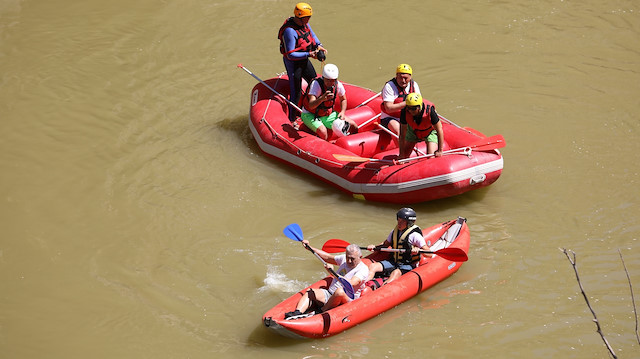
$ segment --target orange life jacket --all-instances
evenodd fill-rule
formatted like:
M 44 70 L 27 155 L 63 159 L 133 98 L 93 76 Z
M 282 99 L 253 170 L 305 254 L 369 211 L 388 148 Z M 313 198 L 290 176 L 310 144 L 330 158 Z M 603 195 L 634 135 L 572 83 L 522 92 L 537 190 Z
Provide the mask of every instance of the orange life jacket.
M 434 104 L 426 100 L 423 100 L 423 105 L 419 114 L 414 116 L 409 113 L 406 108 L 401 111 L 403 117 L 408 125 L 412 128 L 417 138 L 421 139 L 428 137 L 430 133 L 434 130 L 434 128 L 431 122 L 431 115 L 430 117 L 431 110 Z

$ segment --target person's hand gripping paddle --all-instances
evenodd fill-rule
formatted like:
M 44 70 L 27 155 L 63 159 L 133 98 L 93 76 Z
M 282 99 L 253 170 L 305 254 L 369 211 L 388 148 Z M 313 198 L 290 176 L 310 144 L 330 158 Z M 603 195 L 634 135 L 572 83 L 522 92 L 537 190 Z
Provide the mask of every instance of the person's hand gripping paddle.
M 306 249 L 312 252 L 325 266 L 329 271 L 342 285 L 345 292 L 350 299 L 354 299 L 355 295 L 354 289 L 352 285 L 348 280 L 343 277 L 339 276 L 331 267 L 326 265 L 327 264 L 310 246 L 305 243 Z M 304 238 L 302 231 L 299 225 L 295 223 L 293 223 L 284 228 L 283 233 L 289 238 L 298 242 L 302 242 Z

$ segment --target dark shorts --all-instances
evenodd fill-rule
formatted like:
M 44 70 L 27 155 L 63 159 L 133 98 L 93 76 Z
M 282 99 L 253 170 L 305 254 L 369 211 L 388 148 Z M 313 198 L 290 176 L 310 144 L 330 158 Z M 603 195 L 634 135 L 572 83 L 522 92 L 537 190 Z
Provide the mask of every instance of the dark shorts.
M 386 260 L 382 260 L 384 261 L 378 262 L 382 265 L 383 269 L 383 273 L 385 276 L 389 276 L 392 271 L 396 269 L 400 269 L 402 273 L 403 274 L 415 268 L 410 264 L 401 264 L 393 262 Z
M 390 117 L 385 117 L 385 118 L 380 120 L 380 124 L 386 128 L 389 128 L 389 124 L 391 121 L 395 121 L 399 122 L 400 121 L 396 118 Z

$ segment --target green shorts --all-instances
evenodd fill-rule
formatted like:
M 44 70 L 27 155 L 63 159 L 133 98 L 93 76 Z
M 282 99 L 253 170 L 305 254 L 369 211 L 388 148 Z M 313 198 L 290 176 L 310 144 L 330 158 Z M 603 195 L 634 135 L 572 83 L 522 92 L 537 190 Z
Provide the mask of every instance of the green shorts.
M 430 133 L 426 138 L 418 138 L 415 133 L 413 129 L 409 126 L 407 126 L 407 132 L 405 136 L 405 139 L 410 142 L 415 142 L 424 141 L 429 142 L 438 143 L 438 140 L 437 131 L 433 130 Z
M 313 113 L 302 113 L 301 118 L 304 124 L 310 129 L 315 132 L 316 132 L 318 128 L 323 124 L 327 129 L 331 129 L 333 122 L 338 118 L 338 112 L 334 111 L 327 116 L 324 116 L 316 118 Z

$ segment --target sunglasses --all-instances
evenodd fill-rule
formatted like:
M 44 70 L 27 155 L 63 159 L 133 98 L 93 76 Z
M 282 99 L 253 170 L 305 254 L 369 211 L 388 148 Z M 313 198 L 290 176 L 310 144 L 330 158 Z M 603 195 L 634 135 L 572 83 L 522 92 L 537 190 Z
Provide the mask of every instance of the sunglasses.
M 411 111 L 416 111 L 420 109 L 420 106 L 407 106 L 407 109 Z

